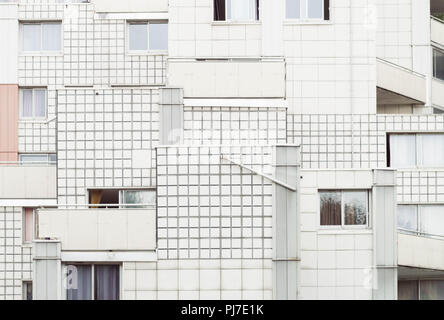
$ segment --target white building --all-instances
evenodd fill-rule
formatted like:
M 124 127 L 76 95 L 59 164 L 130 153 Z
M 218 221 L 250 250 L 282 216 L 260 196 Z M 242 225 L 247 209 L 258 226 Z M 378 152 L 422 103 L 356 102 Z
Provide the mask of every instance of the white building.
M 93 0 L 89 1 L 23 0 L 0 2 L 0 196 L 0 299 L 261 299 L 444 299 L 444 51 L 444 22 L 430 15 L 444 12 L 443 0 Z

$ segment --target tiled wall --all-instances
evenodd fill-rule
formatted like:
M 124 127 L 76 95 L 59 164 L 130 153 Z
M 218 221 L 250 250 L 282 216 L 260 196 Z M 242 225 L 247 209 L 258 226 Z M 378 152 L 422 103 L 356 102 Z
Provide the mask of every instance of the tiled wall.
M 208 260 L 189 259 L 185 260 L 163 260 L 151 263 L 123 263 L 123 285 L 124 299 L 154 300 L 159 299 L 188 299 L 195 300 L 230 299 L 235 300 L 248 299 L 272 299 L 272 265 L 271 259 L 218 259 Z
M 376 4 L 375 17 L 377 17 L 376 48 L 376 56 L 409 69 L 412 69 L 412 0 L 376 0 Z
M 31 275 L 32 268 L 31 247 L 22 245 L 23 241 L 22 236 L 22 208 L 16 207 L 0 207 L 0 300 L 22 300 L 22 280 L 29 280 L 33 277 Z
M 282 143 L 286 142 L 286 108 L 265 108 L 243 107 L 184 107 L 184 142 L 194 144 L 222 144 L 226 145 L 239 144 L 254 144 L 258 145 Z
M 156 185 L 155 178 L 155 169 L 156 165 L 154 148 L 159 140 L 158 121 L 158 90 L 150 89 L 110 89 L 106 90 L 79 89 L 75 90 L 60 90 L 58 94 L 58 125 L 57 129 L 58 161 L 58 188 L 59 204 L 86 204 L 86 189 L 92 187 L 151 187 Z M 141 166 L 135 163 L 144 162 Z
M 272 249 L 272 193 L 271 182 L 220 157 L 234 159 L 261 171 L 262 164 L 269 164 L 271 160 L 270 147 L 162 147 L 157 149 L 158 179 L 158 259 L 271 259 Z M 264 168 L 265 173 L 269 173 L 269 169 Z
M 284 23 L 284 53 L 287 65 L 287 90 L 286 95 L 289 102 L 289 114 L 360 114 L 376 112 L 376 105 L 375 40 L 375 31 L 368 11 L 374 6 L 374 0 L 366 0 L 360 1 L 346 0 L 344 1 L 330 1 L 331 11 L 331 21 L 326 23 L 312 23 L 304 24 L 292 23 L 288 21 Z
M 399 170 L 397 179 L 398 191 L 398 203 L 420 203 L 424 204 L 429 203 L 440 203 L 444 202 L 444 170 L 430 170 L 419 169 L 415 170 Z

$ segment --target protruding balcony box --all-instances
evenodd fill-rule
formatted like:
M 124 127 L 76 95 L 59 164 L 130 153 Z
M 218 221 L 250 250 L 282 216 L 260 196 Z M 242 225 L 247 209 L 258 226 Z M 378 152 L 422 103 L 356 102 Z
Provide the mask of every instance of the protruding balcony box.
M 400 233 L 398 235 L 398 265 L 402 266 L 422 268 L 440 270 L 444 270 L 444 239 L 427 237 Z
M 56 166 L 43 164 L 41 165 L 21 165 L 14 163 L 0 163 L 0 199 L 54 199 L 57 197 L 56 184 Z
M 119 250 L 123 251 L 140 250 L 156 250 L 156 212 L 155 208 L 150 208 L 134 209 L 130 209 L 42 209 L 38 211 L 38 237 L 41 239 L 47 238 L 60 240 L 62 245 L 62 251 L 92 251 Z
M 221 98 L 283 98 L 285 95 L 285 66 L 284 59 L 267 61 L 260 60 L 254 61 L 244 61 L 240 60 L 232 61 L 185 61 L 169 60 L 169 85 L 183 87 L 185 98 L 212 98 L 216 97 Z
M 394 98 L 393 95 L 388 95 L 388 99 L 383 97 L 383 100 L 394 100 L 392 101 L 379 101 L 380 97 L 378 95 L 378 104 L 399 104 L 408 103 L 404 100 L 410 100 L 408 104 L 425 104 L 427 95 L 426 86 L 426 80 L 425 76 L 381 59 L 377 59 L 377 87 L 393 93 L 397 95 L 398 99 Z

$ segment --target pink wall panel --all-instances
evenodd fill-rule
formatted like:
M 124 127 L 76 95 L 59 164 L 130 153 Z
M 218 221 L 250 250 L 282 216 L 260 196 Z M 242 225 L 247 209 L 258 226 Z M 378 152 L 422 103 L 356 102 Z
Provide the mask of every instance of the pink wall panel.
M 0 85 L 0 161 L 18 161 L 18 85 Z

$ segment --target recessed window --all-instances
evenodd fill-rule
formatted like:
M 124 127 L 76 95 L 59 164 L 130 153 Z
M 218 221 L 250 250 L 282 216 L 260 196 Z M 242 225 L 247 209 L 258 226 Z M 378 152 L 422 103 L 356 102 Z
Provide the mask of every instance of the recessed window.
M 143 208 L 149 206 L 154 206 L 156 203 L 156 194 L 155 190 L 151 189 L 130 189 L 126 190 L 112 189 L 90 189 L 89 192 L 89 202 L 92 208 Z
M 444 134 L 430 134 L 390 134 L 389 137 L 388 160 L 388 167 L 399 168 L 432 167 L 444 167 Z
M 21 23 L 22 33 L 22 50 L 25 52 L 48 52 L 61 51 L 61 22 L 47 22 L 43 23 Z
M 30 89 L 20 89 L 20 118 L 25 120 L 40 119 L 45 119 L 47 115 L 47 90 L 44 88 L 34 88 Z
M 128 46 L 129 51 L 134 52 L 161 51 L 168 51 L 168 22 L 130 22 L 128 26 L 128 31 L 129 35 Z
M 368 191 L 364 190 L 349 191 L 334 190 L 330 191 L 320 191 L 320 226 L 367 226 L 368 224 L 369 207 L 368 202 Z
M 286 18 L 289 19 L 315 20 L 330 20 L 330 0 L 286 0 Z
M 439 50 L 434 48 L 433 53 L 433 76 L 438 79 L 443 80 L 444 80 L 444 51 Z
M 402 280 L 398 282 L 398 300 L 444 300 L 444 280 Z
M 66 284 L 67 288 L 66 295 L 67 300 L 119 300 L 120 296 L 120 265 L 103 265 L 96 264 L 92 265 L 66 265 Z
M 397 212 L 398 230 L 405 233 L 413 234 L 430 237 L 444 237 L 444 205 L 397 205 Z
M 19 162 L 22 164 L 56 164 L 57 160 L 56 154 L 20 154 L 19 157 Z
M 252 21 L 259 20 L 259 0 L 214 0 L 214 21 Z

